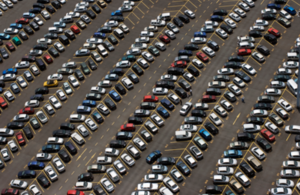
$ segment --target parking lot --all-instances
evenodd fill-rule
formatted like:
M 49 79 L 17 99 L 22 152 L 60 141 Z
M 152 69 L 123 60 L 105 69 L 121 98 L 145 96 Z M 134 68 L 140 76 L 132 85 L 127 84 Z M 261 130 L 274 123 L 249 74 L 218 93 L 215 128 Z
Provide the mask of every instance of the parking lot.
M 149 68 L 142 68 L 143 74 L 137 75 L 139 82 L 134 84 L 134 88 L 129 90 L 120 79 L 137 71 L 131 67 L 123 70 L 125 74 L 116 81 L 111 81 L 113 86 L 106 89 L 106 93 L 101 95 L 101 100 L 96 100 L 96 105 L 103 104 L 109 99 L 116 105 L 116 110 L 110 110 L 109 114 L 105 115 L 100 111 L 104 122 L 96 124 L 98 130 L 91 130 L 87 123 L 82 123 L 88 131 L 89 136 L 83 138 L 85 144 L 79 145 L 70 137 L 64 138 L 64 142 L 70 142 L 77 148 L 77 153 L 73 156 L 65 146 L 61 145 L 60 150 L 65 150 L 72 159 L 68 162 L 62 161 L 67 171 L 60 173 L 53 169 L 58 176 L 58 180 L 51 183 L 49 187 L 43 188 L 36 178 L 41 175 L 47 176 L 44 170 L 36 170 L 37 176 L 33 179 L 24 179 L 30 187 L 34 183 L 43 194 L 67 194 L 68 190 L 75 189 L 78 175 L 87 172 L 87 166 L 97 163 L 97 157 L 105 155 L 105 148 L 109 147 L 110 140 L 116 140 L 116 133 L 120 131 L 120 126 L 128 123 L 127 119 L 134 116 L 135 109 L 139 109 L 145 95 L 151 95 L 157 81 L 161 81 L 161 76 L 166 74 L 179 50 L 184 48 L 185 44 L 190 44 L 195 32 L 204 26 L 204 22 L 210 19 L 215 9 L 223 9 L 230 13 L 237 7 L 240 1 L 232 0 L 202 0 L 173 1 L 151 0 L 135 1 L 132 11 L 123 13 L 124 19 L 123 23 L 128 27 L 129 32 L 124 34 L 124 38 L 119 38 L 113 33 L 106 33 L 106 37 L 111 34 L 119 42 L 114 45 L 114 51 L 109 51 L 107 56 L 101 56 L 102 60 L 97 62 L 93 56 L 77 57 L 75 51 L 82 49 L 86 40 L 92 38 L 94 33 L 108 21 L 111 13 L 117 10 L 122 5 L 121 1 L 113 0 L 102 9 L 90 23 L 75 36 L 66 46 L 57 39 L 52 41 L 48 48 L 55 48 L 53 44 L 57 41 L 65 46 L 65 51 L 55 58 L 46 50 L 39 56 L 46 65 L 46 70 L 42 71 L 30 82 L 26 80 L 23 73 L 30 68 L 18 69 L 17 76 L 22 76 L 28 86 L 22 88 L 19 83 L 10 81 L 6 82 L 2 92 L 10 91 L 14 95 L 14 100 L 8 102 L 7 108 L 1 108 L 0 121 L 0 127 L 6 128 L 8 123 L 13 121 L 14 117 L 35 92 L 38 87 L 42 87 L 48 76 L 55 73 L 61 68 L 63 63 L 74 62 L 79 66 L 75 70 L 84 71 L 79 65 L 83 63 L 88 64 L 87 68 L 90 73 L 83 75 L 84 79 L 79 81 L 79 87 L 70 86 L 73 92 L 66 95 L 66 100 L 59 100 L 57 89 L 65 92 L 64 83 L 70 82 L 65 74 L 55 87 L 49 86 L 49 93 L 43 95 L 44 99 L 33 112 L 44 111 L 49 122 L 42 124 L 38 118 L 39 127 L 36 131 L 31 122 L 25 122 L 24 126 L 30 127 L 34 137 L 30 139 L 24 136 L 26 144 L 20 147 L 16 136 L 8 137 L 9 141 L 14 140 L 18 148 L 18 152 L 11 152 L 8 145 L 0 145 L 1 149 L 7 148 L 11 157 L 10 161 L 5 162 L 1 156 L 4 167 L 1 171 L 1 189 L 10 188 L 10 181 L 17 178 L 18 171 L 28 170 L 27 163 L 36 159 L 36 154 L 42 152 L 42 146 L 46 145 L 48 137 L 52 137 L 52 132 L 60 128 L 61 123 L 70 122 L 70 115 L 77 113 L 77 106 L 80 106 L 93 86 L 97 86 L 116 65 L 140 36 L 140 32 L 149 25 L 150 21 L 162 13 L 170 12 L 172 18 L 182 14 L 187 10 L 194 12 L 196 17 L 179 29 L 179 33 L 175 34 L 176 38 L 166 45 L 166 50 L 155 56 L 153 62 L 148 62 Z M 208 148 L 202 151 L 203 159 L 197 161 L 197 167 L 193 168 L 188 176 L 183 176 L 184 180 L 178 183 L 181 191 L 176 194 L 204 194 L 207 186 L 213 184 L 213 176 L 217 174 L 218 160 L 224 157 L 223 152 L 229 149 L 229 143 L 237 140 L 237 133 L 243 132 L 243 127 L 258 98 L 269 87 L 278 68 L 283 67 L 282 63 L 287 61 L 287 52 L 294 47 L 296 38 L 300 37 L 300 32 L 297 26 L 300 20 L 296 15 L 291 20 L 291 27 L 286 28 L 276 20 L 270 20 L 266 29 L 275 28 L 282 34 L 277 44 L 271 44 L 263 37 L 255 38 L 255 47 L 253 51 L 260 45 L 266 46 L 270 51 L 270 55 L 265 57 L 265 62 L 260 63 L 250 55 L 244 56 L 245 62 L 250 65 L 258 72 L 254 75 L 247 74 L 251 79 L 242 90 L 242 95 L 236 97 L 236 102 L 230 102 L 233 108 L 226 117 L 219 117 L 222 122 L 217 135 L 212 135 L 212 141 L 206 141 Z M 184 141 L 177 141 L 174 134 L 184 122 L 184 118 L 191 116 L 191 112 L 185 117 L 179 115 L 181 104 L 174 104 L 174 110 L 167 110 L 171 116 L 167 118 L 160 117 L 165 125 L 158 127 L 158 133 L 151 132 L 145 125 L 146 121 L 155 122 L 149 117 L 143 117 L 143 124 L 135 124 L 135 131 L 131 132 L 134 138 L 126 141 L 127 146 L 131 145 L 136 146 L 132 139 L 139 138 L 145 142 L 147 150 L 138 150 L 142 158 L 136 159 L 133 167 L 128 166 L 121 157 L 124 153 L 129 154 L 126 148 L 118 148 L 120 154 L 112 160 L 121 160 L 128 172 L 122 176 L 117 170 L 120 181 L 113 182 L 107 173 L 101 173 L 93 174 L 94 178 L 91 184 L 103 186 L 100 181 L 104 178 L 108 178 L 113 185 L 115 194 L 130 194 L 137 189 L 138 184 L 144 182 L 144 175 L 151 173 L 151 165 L 145 162 L 146 157 L 153 151 L 158 150 L 162 151 L 162 156 L 175 158 L 176 162 L 182 161 L 186 164 L 184 157 L 191 154 L 189 148 L 195 144 L 194 137 L 201 137 L 198 131 L 205 128 L 204 124 L 211 121 L 208 117 L 203 117 L 203 123 L 198 125 L 190 140 Z M 238 54 L 237 36 L 248 36 L 249 29 L 261 15 L 261 10 L 266 8 L 270 2 L 261 0 L 255 2 L 255 7 L 246 12 L 247 17 L 241 19 L 232 33 L 225 39 L 221 38 L 216 32 L 207 33 L 206 41 L 215 41 L 220 47 L 215 56 L 209 57 L 209 61 L 200 69 L 191 62 L 187 67 L 194 66 L 201 74 L 192 81 L 188 81 L 185 76 L 180 75 L 174 84 L 175 88 L 182 87 L 179 81 L 186 81 L 192 88 L 192 96 L 182 99 L 182 104 L 190 102 L 194 105 L 202 101 L 202 96 L 206 94 L 207 85 L 222 67 L 230 56 Z M 296 98 L 286 86 L 280 96 L 275 96 L 275 102 L 280 99 L 284 99 L 291 104 L 293 108 L 283 126 L 279 128 L 279 133 L 275 135 L 276 141 L 272 143 L 272 152 L 265 153 L 266 157 L 262 162 L 263 170 L 254 174 L 249 188 L 244 188 L 244 194 L 268 194 L 268 190 L 276 186 L 275 181 L 280 178 L 280 172 L 282 168 L 282 161 L 287 160 L 289 152 L 296 150 L 294 139 L 296 134 L 285 133 L 284 129 L 288 125 L 298 125 L 297 120 L 299 113 L 296 107 Z M 50 20 L 45 20 L 40 14 L 36 15 L 42 19 L 44 24 L 25 41 L 20 38 L 22 42 L 19 46 L 15 45 L 16 50 L 9 53 L 9 59 L 4 59 L 0 67 L 0 72 L 15 66 L 32 48 L 48 31 L 48 27 L 74 9 L 75 5 L 81 1 L 75 0 L 69 0 L 52 14 Z M 21 17 L 21 13 L 26 12 L 32 8 L 32 2 L 18 1 L 13 8 L 4 12 L 0 19 L 3 29 Z M 62 106 L 51 115 L 46 112 L 44 106 L 48 104 L 53 105 L 49 99 L 50 95 L 56 97 Z M 207 116 L 214 112 L 214 106 L 227 99 L 223 94 L 228 88 L 224 88 L 213 103 L 208 103 L 209 107 L 205 112 Z M 169 28 L 160 26 L 148 43 L 149 46 L 161 41 L 159 37 Z M 249 150 L 242 150 L 243 156 L 238 159 L 238 164 L 245 162 L 248 156 L 252 155 L 250 149 L 255 146 L 261 148 L 256 142 L 249 142 Z M 168 94 L 176 93 L 175 89 L 169 89 L 167 94 L 157 96 L 159 100 L 155 107 L 163 106 L 160 101 L 168 98 Z M 146 130 L 153 137 L 151 142 L 146 142 L 141 135 L 142 130 Z M 90 113 L 85 114 L 85 118 L 95 119 L 92 114 L 100 110 L 96 107 L 91 107 Z M 198 59 L 196 53 L 202 49 L 207 44 L 200 44 L 198 50 L 193 52 L 189 60 Z M 14 94 L 10 87 L 11 83 L 16 83 L 20 88 L 20 93 Z M 288 0 L 287 5 L 299 10 L 300 4 L 293 0 Z M 237 194 L 230 185 L 218 184 L 223 189 L 222 194 L 229 190 Z M 117 101 L 108 93 L 111 89 L 115 91 L 122 100 Z M 176 169 L 176 165 L 168 165 L 168 172 L 162 175 L 171 177 L 170 170 Z M 73 25 L 78 25 L 79 18 L 74 18 L 74 23 L 68 23 L 65 30 Z M 121 94 L 116 88 L 117 83 L 125 89 L 125 94 Z M 45 63 L 44 55 L 48 55 L 53 59 L 52 63 Z M 276 102 L 268 113 L 275 112 L 275 108 L 281 108 Z M 157 109 L 152 109 L 149 114 L 161 116 Z M 54 166 L 53 161 L 46 161 L 45 166 Z M 295 69 L 291 69 L 293 73 L 290 78 L 296 79 Z M 293 187 L 293 194 L 300 194 L 299 190 Z M 91 190 L 85 190 L 85 194 L 96 194 Z M 259 133 L 254 133 L 256 139 L 263 136 Z M 107 169 L 111 167 L 115 169 L 114 164 L 105 165 Z M 299 181 L 299 177 L 292 179 L 296 185 Z M 230 75 L 230 81 L 226 85 L 231 83 L 235 75 Z M 53 159 L 60 156 L 56 153 L 52 153 Z M 77 127 L 81 122 L 71 122 Z M 25 131 L 17 128 L 14 133 Z M 81 135 L 80 131 L 76 128 L 72 133 L 76 132 Z M 90 63 L 94 63 L 97 67 L 91 68 Z M 164 186 L 163 182 L 159 182 L 159 188 Z M 241 171 L 237 166 L 234 173 Z M 262 34 L 269 34 L 265 29 Z M 236 178 L 230 174 L 229 179 Z M 3 92 L 0 97 L 6 98 Z M 144 57 L 137 55 L 136 59 Z M 159 194 L 157 190 L 152 194 Z M 245 103 L 241 102 L 244 96 Z M 271 121 L 266 118 L 265 122 Z

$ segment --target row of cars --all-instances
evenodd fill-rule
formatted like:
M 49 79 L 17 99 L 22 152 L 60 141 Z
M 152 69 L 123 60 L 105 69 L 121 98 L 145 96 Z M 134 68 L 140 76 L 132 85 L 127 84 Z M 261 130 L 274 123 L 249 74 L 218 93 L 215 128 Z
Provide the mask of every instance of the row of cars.
M 13 5 L 18 3 L 18 0 L 3 0 L 3 1 L 0 2 L 0 10 L 1 8 L 0 12 L 0 16 L 4 15 L 3 14 L 3 12 L 8 11 L 6 10 L 11 9 L 15 6 Z M 21 1 L 23 0 L 19 0 L 20 1 Z

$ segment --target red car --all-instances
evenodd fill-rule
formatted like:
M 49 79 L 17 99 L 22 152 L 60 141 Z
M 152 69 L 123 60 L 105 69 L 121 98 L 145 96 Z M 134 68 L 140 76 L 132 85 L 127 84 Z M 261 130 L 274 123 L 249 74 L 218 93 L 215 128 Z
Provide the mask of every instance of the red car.
M 19 111 L 19 114 L 34 114 L 34 108 L 30 107 L 26 107 L 22 109 Z
M 49 54 L 45 54 L 43 57 L 44 60 L 49 64 L 53 62 L 53 61 Z
M 212 95 L 203 95 L 202 100 L 202 102 L 216 102 L 216 96 Z
M 68 190 L 67 195 L 85 195 L 85 193 L 81 191 L 77 190 Z
M 121 125 L 121 131 L 135 131 L 135 125 L 132 123 L 128 123 L 124 125 Z
M 208 62 L 209 60 L 209 58 L 202 52 L 197 52 L 196 55 L 200 60 L 204 62 Z
M 268 32 L 273 35 L 277 37 L 280 37 L 281 36 L 280 32 L 276 29 L 275 28 L 272 28 L 268 29 Z
M 15 23 L 20 24 L 28 24 L 29 23 L 29 19 L 21 18 L 17 20 L 16 19 Z
M 17 139 L 20 146 L 27 144 L 26 143 L 22 132 L 19 132 L 14 135 L 16 135 L 16 139 Z
M 170 43 L 170 38 L 168 36 L 164 35 L 160 35 L 159 38 L 160 40 L 167 44 Z
M 72 24 L 71 29 L 73 32 L 73 33 L 77 34 L 81 33 L 80 32 L 79 28 L 75 25 L 73 25 Z
M 2 96 L 1 98 L 0 96 L 0 104 L 1 108 L 4 108 L 8 106 L 8 105 Z
M 159 100 L 157 96 L 147 95 L 145 96 L 144 97 L 143 102 L 158 102 Z
M 266 129 L 263 129 L 260 131 L 263 136 L 264 137 L 270 142 L 274 142 L 275 141 L 275 137 L 270 131 Z
M 10 42 L 8 42 L 5 44 L 8 50 L 10 51 L 14 51 L 15 49 L 14 45 L 9 41 Z
M 251 53 L 251 49 L 240 49 L 239 48 L 238 53 L 239 56 L 250 55 Z
M 8 189 L 4 189 L 1 191 L 1 195 L 19 195 L 19 190 L 10 188 Z
M 174 62 L 170 65 L 173 67 L 185 68 L 187 66 L 187 62 L 185 61 L 178 61 Z

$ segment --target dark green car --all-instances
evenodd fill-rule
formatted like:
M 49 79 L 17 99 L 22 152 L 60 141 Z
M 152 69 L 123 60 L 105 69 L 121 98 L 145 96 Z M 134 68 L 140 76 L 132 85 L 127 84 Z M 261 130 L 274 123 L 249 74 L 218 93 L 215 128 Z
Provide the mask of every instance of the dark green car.
M 130 62 L 135 62 L 136 61 L 136 57 L 133 55 L 129 55 L 122 57 L 122 62 L 124 60 L 128 60 Z
M 152 55 L 156 56 L 160 55 L 160 53 L 158 49 L 157 48 L 153 46 L 150 46 L 149 45 L 148 50 Z
M 86 75 L 90 74 L 90 70 L 85 62 L 81 63 L 81 68 L 84 74 Z
M 19 38 L 15 36 L 15 38 L 14 36 L 12 40 L 13 42 L 16 46 L 18 46 L 22 44 L 22 43 Z

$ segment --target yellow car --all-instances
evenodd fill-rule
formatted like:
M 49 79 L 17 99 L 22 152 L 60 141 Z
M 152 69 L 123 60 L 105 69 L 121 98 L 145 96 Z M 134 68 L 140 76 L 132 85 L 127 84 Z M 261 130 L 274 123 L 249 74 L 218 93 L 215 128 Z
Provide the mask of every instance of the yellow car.
M 43 87 L 54 87 L 58 86 L 58 81 L 56 80 L 48 80 L 50 81 L 45 81 L 43 85 L 45 86 Z

